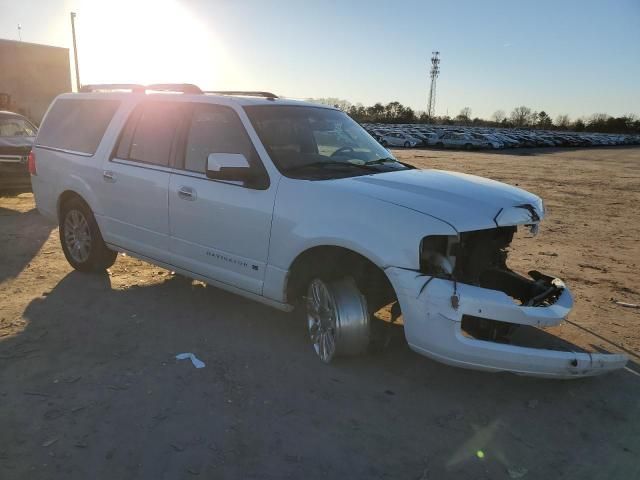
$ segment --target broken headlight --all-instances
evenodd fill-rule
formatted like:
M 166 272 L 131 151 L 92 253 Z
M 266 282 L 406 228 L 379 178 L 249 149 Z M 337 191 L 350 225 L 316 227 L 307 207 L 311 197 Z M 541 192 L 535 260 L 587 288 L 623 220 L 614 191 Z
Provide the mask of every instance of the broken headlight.
M 452 275 L 455 268 L 456 258 L 454 252 L 459 237 L 455 236 L 436 235 L 426 237 L 422 239 L 420 247 L 420 271 L 425 274 L 433 276 L 444 276 L 448 277 Z

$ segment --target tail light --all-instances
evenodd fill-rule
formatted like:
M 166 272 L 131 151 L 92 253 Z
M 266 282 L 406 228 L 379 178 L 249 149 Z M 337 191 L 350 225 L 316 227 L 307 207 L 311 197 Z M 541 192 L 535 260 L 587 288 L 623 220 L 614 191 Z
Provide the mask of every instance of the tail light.
M 27 164 L 28 166 L 28 170 L 31 175 L 37 175 L 36 166 L 36 158 L 35 154 L 32 149 L 28 156 L 28 160 Z

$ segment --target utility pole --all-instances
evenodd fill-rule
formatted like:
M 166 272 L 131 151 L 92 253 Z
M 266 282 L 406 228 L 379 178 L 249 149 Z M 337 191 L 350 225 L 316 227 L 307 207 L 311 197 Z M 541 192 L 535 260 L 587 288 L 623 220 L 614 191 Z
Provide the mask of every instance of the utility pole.
M 439 51 L 433 51 L 431 59 L 431 68 L 430 72 L 431 82 L 428 101 L 427 114 L 430 120 L 434 117 L 435 113 L 436 89 L 436 80 L 440 72 L 439 63 L 440 65 Z
M 22 27 L 20 23 L 18 23 L 17 28 L 18 29 L 19 41 L 22 41 L 22 38 L 21 33 Z
M 70 14 L 72 33 L 73 44 L 74 56 L 75 71 L 76 79 L 76 87 L 79 92 L 81 87 L 80 80 L 77 47 L 76 41 L 75 22 L 76 12 L 71 12 Z

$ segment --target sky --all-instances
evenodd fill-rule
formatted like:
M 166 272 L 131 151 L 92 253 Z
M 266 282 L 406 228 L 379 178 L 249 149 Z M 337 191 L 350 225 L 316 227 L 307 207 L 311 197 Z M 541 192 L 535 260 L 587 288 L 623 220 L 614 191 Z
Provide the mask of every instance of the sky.
M 190 82 L 204 89 L 267 90 L 291 98 L 334 97 L 365 105 L 398 101 L 417 110 L 426 110 L 429 81 L 429 59 L 433 50 L 441 51 L 441 73 L 437 81 L 436 115 L 457 115 L 464 106 L 472 109 L 472 116 L 489 117 L 497 110 L 510 111 L 521 104 L 550 115 L 569 114 L 573 119 L 601 111 L 615 116 L 631 113 L 640 114 L 640 0 L 468 1 L 288 0 L 0 0 L 0 38 L 18 40 L 18 23 L 23 41 L 71 47 L 69 12 L 77 12 L 76 23 L 81 83 L 145 83 Z

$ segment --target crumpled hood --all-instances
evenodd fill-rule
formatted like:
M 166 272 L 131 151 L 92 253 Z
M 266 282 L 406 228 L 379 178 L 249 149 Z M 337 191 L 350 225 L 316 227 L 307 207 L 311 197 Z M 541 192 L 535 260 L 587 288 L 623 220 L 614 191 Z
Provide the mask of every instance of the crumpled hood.
M 542 201 L 539 197 L 519 188 L 481 177 L 448 171 L 414 169 L 334 180 L 336 185 L 367 196 L 415 210 L 447 222 L 459 232 L 522 224 L 536 224 L 544 217 L 544 209 Z

